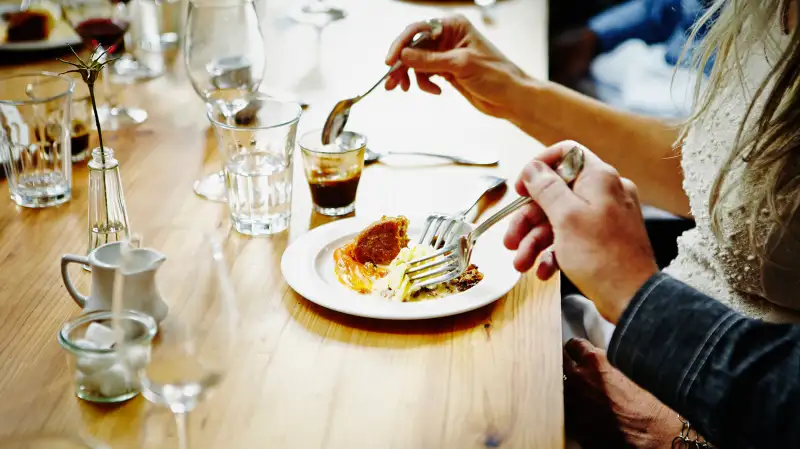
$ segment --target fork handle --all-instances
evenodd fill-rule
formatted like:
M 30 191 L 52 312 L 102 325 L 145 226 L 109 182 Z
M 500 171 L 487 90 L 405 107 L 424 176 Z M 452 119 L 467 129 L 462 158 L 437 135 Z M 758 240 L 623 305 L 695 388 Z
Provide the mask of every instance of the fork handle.
M 532 202 L 531 197 L 520 197 L 513 201 L 496 213 L 489 217 L 472 231 L 469 238 L 474 242 L 487 230 L 492 226 L 525 205 Z

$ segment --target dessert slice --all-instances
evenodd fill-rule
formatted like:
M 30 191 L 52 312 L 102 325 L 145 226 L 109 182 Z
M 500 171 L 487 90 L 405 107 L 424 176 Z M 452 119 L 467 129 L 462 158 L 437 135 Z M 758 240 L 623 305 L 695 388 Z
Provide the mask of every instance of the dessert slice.
M 5 18 L 7 22 L 6 37 L 7 42 L 22 42 L 46 40 L 54 26 L 55 20 L 52 14 L 45 9 L 32 9 L 22 11 L 9 13 Z
M 409 222 L 406 217 L 385 217 L 369 226 L 360 233 L 354 241 L 353 257 L 361 264 L 372 263 L 378 265 L 388 265 L 395 259 L 402 249 L 407 247 L 409 240 L 407 234 Z

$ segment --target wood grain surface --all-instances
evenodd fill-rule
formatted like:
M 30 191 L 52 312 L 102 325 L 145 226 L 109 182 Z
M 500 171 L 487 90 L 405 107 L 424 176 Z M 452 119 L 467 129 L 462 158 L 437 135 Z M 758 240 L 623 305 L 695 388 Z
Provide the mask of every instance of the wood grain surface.
M 388 322 L 356 318 L 323 309 L 295 294 L 281 278 L 280 257 L 290 241 L 330 219 L 313 214 L 297 151 L 291 231 L 269 238 L 248 238 L 229 231 L 226 244 L 242 312 L 241 345 L 227 380 L 190 418 L 192 448 L 247 447 L 294 449 L 563 448 L 563 419 L 558 281 L 540 282 L 526 274 L 512 292 L 492 305 L 457 317 L 415 322 Z M 63 206 L 42 210 L 17 208 L 4 193 L 0 198 L 0 435 L 27 430 L 75 430 L 79 425 L 115 448 L 177 447 L 169 414 L 139 398 L 117 407 L 97 407 L 70 396 L 65 355 L 56 342 L 57 328 L 80 312 L 63 287 L 58 268 L 62 253 L 85 254 L 87 242 L 87 170 L 84 162 L 73 169 L 73 199 Z M 471 3 L 431 3 L 389 0 L 338 0 L 350 12 L 347 18 L 320 31 L 282 19 L 291 1 L 270 0 L 259 6 L 269 58 L 264 90 L 296 93 L 312 104 L 301 120 L 299 133 L 320 127 L 335 100 L 361 92 L 385 72 L 384 55 L 391 41 L 409 22 L 462 11 L 511 58 L 532 75 L 546 76 L 546 0 L 506 0 L 498 3 L 492 24 L 483 23 Z M 431 150 L 460 154 L 497 153 L 502 161 L 498 167 L 480 168 L 449 165 L 430 160 L 398 159 L 365 168 L 358 194 L 356 215 L 412 214 L 459 209 L 466 198 L 460 195 L 479 174 L 496 173 L 514 180 L 522 166 L 542 145 L 507 123 L 478 113 L 449 86 L 439 98 L 419 92 L 376 92 L 353 109 L 349 127 L 367 135 L 373 150 Z M 147 83 L 126 88 L 124 102 L 145 107 L 151 116 L 142 127 L 107 135 L 106 140 L 118 156 L 132 228 L 173 225 L 226 230 L 229 226 L 226 205 L 204 201 L 193 194 L 191 181 L 220 167 L 216 145 L 200 102 L 183 74 L 181 58 L 167 58 L 168 74 Z M 53 62 L 13 63 L 11 56 L 1 54 L 0 75 L 42 69 L 60 71 L 61 66 Z M 74 271 L 80 289 L 87 291 L 89 275 Z M 509 191 L 502 200 L 486 205 L 492 211 L 515 196 Z

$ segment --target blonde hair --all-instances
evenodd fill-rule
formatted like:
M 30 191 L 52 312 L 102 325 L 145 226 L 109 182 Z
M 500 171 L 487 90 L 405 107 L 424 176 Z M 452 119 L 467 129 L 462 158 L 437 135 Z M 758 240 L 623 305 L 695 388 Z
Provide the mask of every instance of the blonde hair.
M 688 121 L 687 125 L 695 125 L 710 117 L 713 104 L 718 101 L 729 76 L 737 76 L 742 85 L 746 86 L 742 61 L 755 45 L 773 45 L 778 50 L 772 31 L 779 20 L 783 33 L 791 35 L 790 43 L 778 51 L 779 55 L 767 76 L 755 92 L 737 133 L 733 148 L 714 182 L 709 199 L 709 210 L 712 221 L 712 228 L 718 239 L 722 239 L 720 221 L 724 211 L 720 202 L 730 190 L 723 187 L 734 166 L 743 162 L 746 166 L 746 177 L 762 180 L 752 184 L 750 195 L 743 205 L 748 215 L 750 245 L 761 257 L 766 257 L 765 249 L 757 237 L 757 224 L 766 222 L 777 224 L 783 232 L 789 219 L 794 216 L 800 203 L 800 89 L 800 37 L 796 22 L 790 30 L 788 20 L 789 8 L 795 5 L 796 0 L 715 0 L 692 29 L 687 49 L 696 39 L 704 24 L 709 31 L 693 51 L 693 62 L 700 71 L 714 58 L 714 66 L 708 78 L 706 87 L 701 89 L 702 76 L 695 87 L 695 111 Z M 686 126 L 680 140 L 683 141 L 690 126 Z M 764 105 L 760 110 L 754 106 L 760 103 Z

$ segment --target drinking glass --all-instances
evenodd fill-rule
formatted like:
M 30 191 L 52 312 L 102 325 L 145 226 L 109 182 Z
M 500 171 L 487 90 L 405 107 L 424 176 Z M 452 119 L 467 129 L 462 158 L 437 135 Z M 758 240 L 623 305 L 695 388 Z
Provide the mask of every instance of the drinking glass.
M 11 198 L 19 206 L 37 208 L 53 206 L 64 203 L 71 198 L 71 176 L 72 172 L 70 131 L 71 119 L 71 106 L 74 82 L 68 77 L 46 72 L 14 75 L 0 79 L 0 149 L 0 157 L 3 161 Z
M 367 140 L 365 136 L 357 133 L 346 131 L 340 134 L 332 144 L 324 145 L 321 140 L 322 129 L 306 132 L 300 139 L 299 145 L 302 150 L 305 172 L 311 193 L 314 211 L 323 215 L 334 216 L 347 215 L 355 210 L 355 202 L 357 190 L 364 165 L 364 159 Z
M 168 308 L 166 315 L 158 326 L 158 335 L 152 344 L 150 362 L 138 370 L 143 396 L 154 404 L 166 407 L 173 413 L 182 443 L 179 447 L 187 447 L 186 423 L 189 414 L 213 389 L 221 384 L 236 355 L 236 331 L 239 321 L 238 310 L 223 251 L 222 238 L 212 233 L 190 228 L 172 227 L 146 227 L 139 230 L 123 244 L 115 282 L 112 311 L 121 309 L 122 295 L 127 282 L 135 283 L 132 274 L 140 264 L 136 263 L 134 247 L 150 247 L 164 254 L 166 258 L 156 273 L 156 286 L 158 293 Z
M 113 2 L 109 0 L 90 1 L 86 0 L 69 0 L 64 3 L 64 13 L 86 46 L 93 50 L 98 46 L 110 50 L 108 57 L 120 58 L 113 63 L 105 66 L 101 76 L 101 80 L 106 99 L 104 105 L 97 105 L 103 131 L 113 131 L 140 124 L 147 120 L 149 114 L 143 109 L 120 104 L 119 97 L 120 91 L 130 84 L 155 77 L 157 73 L 139 62 L 130 52 L 132 45 L 128 32 L 132 18 L 126 1 Z
M 163 52 L 169 50 L 178 49 L 183 33 L 183 28 L 187 5 L 186 0 L 139 0 L 139 6 L 142 17 L 147 18 L 142 25 L 142 36 L 140 36 L 140 47 L 146 50 Z
M 307 23 L 322 28 L 332 22 L 344 19 L 348 15 L 346 10 L 331 3 L 327 0 L 308 0 L 297 10 L 290 17 L 299 23 Z
M 249 93 L 242 98 L 232 101 L 221 101 L 209 103 L 208 117 L 214 128 L 222 158 L 227 185 L 229 211 L 233 226 L 237 232 L 247 235 L 266 235 L 278 233 L 288 228 L 290 222 L 293 174 L 292 165 L 297 126 L 302 110 L 298 103 L 281 101 L 260 93 Z
M 202 100 L 206 101 L 213 92 L 223 89 L 236 89 L 255 92 L 263 79 L 266 66 L 264 42 L 254 4 L 252 0 L 245 0 L 233 2 L 215 2 L 198 0 L 190 1 L 183 52 L 186 70 L 193 87 Z M 194 192 L 207 200 L 223 202 L 227 199 L 225 187 L 224 173 L 219 171 L 202 178 L 194 183 Z
M 114 346 L 112 312 L 100 310 L 84 314 L 64 325 L 58 335 L 58 341 L 67 354 L 68 366 L 73 376 L 75 395 L 86 401 L 100 403 L 111 403 L 124 402 L 137 396 L 140 392 L 140 386 L 135 372 L 148 362 L 151 345 L 157 329 L 155 320 L 150 316 L 140 312 L 129 310 L 122 310 L 116 318 L 119 328 L 126 332 L 129 344 L 125 346 L 124 351 Z

